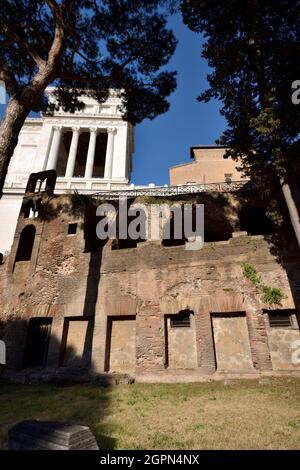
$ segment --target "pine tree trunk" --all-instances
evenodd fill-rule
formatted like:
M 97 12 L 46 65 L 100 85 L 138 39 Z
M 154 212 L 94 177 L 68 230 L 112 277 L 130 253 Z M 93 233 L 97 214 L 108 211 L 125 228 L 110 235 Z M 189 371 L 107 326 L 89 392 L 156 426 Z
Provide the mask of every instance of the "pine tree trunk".
M 300 245 L 300 224 L 299 215 L 296 203 L 292 193 L 290 185 L 285 181 L 282 179 L 280 182 L 282 190 L 286 203 L 289 213 L 292 225 L 299 245 Z
M 256 76 L 261 108 L 264 109 L 270 107 L 270 92 L 267 88 L 263 70 L 264 70 L 261 58 L 260 48 L 253 32 L 252 31 L 249 37 L 250 55 L 250 59 Z M 289 213 L 292 225 L 299 245 L 300 245 L 300 225 L 299 214 L 295 199 L 289 183 L 282 178 L 280 178 L 280 183 Z M 277 141 L 278 136 L 276 136 L 274 143 L 274 147 L 278 147 L 281 152 L 281 143 Z
M 40 67 L 37 73 L 23 90 L 21 88 L 18 95 L 11 97 L 7 106 L 5 114 L 0 127 L 0 199 L 2 196 L 4 183 L 9 163 L 15 148 L 18 142 L 18 136 L 26 118 L 30 112 L 33 106 L 39 99 L 42 94 L 51 81 L 52 81 L 59 58 L 59 54 L 60 50 L 59 49 L 52 63 L 46 63 Z
M 19 103 L 19 101 L 14 97 L 9 100 L 3 120 L 0 127 L 0 199 L 2 195 L 4 183 L 8 168 L 9 163 L 15 148 L 18 142 L 18 136 L 26 118 L 31 110 Z

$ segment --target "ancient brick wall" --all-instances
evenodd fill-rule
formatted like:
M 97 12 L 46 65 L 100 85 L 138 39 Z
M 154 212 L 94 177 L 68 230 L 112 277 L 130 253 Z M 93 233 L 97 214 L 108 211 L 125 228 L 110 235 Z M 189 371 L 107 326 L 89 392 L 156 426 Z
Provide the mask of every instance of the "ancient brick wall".
M 140 381 L 167 380 L 198 380 L 203 376 L 223 374 L 224 370 L 237 375 L 287 369 L 300 370 L 299 363 L 290 368 L 291 356 L 290 341 L 300 339 L 299 328 L 295 328 L 292 335 L 271 330 L 268 326 L 264 309 L 268 309 L 256 287 L 243 276 L 243 264 L 252 263 L 267 285 L 281 288 L 285 295 L 280 309 L 299 309 L 299 288 L 297 291 L 297 274 L 299 270 L 299 258 L 295 255 L 278 262 L 278 257 L 267 238 L 260 236 L 236 236 L 226 241 L 205 244 L 201 250 L 186 250 L 184 246 L 165 247 L 159 242 L 139 242 L 136 248 L 115 249 L 111 240 L 97 252 L 86 252 L 85 214 L 84 207 L 73 207 L 68 196 L 46 200 L 44 216 L 30 219 L 20 216 L 11 255 L 0 268 L 0 289 L 1 319 L 6 325 L 4 336 L 7 343 L 8 367 L 21 368 L 24 363 L 25 345 L 31 318 L 51 318 L 52 322 L 45 366 L 54 367 L 61 365 L 86 365 L 90 359 L 91 370 L 95 373 L 114 370 L 131 372 Z M 232 363 L 231 353 L 236 353 L 236 343 L 228 344 L 229 320 L 235 312 L 242 312 L 243 325 L 230 323 L 234 334 L 248 339 L 247 352 L 242 348 L 237 353 L 242 355 L 238 368 L 223 366 Z M 21 232 L 28 223 L 37 227 L 31 260 L 15 262 Z M 185 310 L 193 311 L 193 328 L 185 333 L 168 330 L 168 318 Z M 68 234 L 69 223 L 77 223 L 76 234 Z M 225 324 L 214 325 L 214 320 L 221 313 Z M 84 317 L 87 321 L 74 325 L 71 321 L 77 317 Z M 228 332 L 224 349 L 218 338 Z M 182 335 L 173 341 L 171 336 Z M 65 324 L 69 318 L 69 329 Z M 84 360 L 76 361 L 76 357 Z

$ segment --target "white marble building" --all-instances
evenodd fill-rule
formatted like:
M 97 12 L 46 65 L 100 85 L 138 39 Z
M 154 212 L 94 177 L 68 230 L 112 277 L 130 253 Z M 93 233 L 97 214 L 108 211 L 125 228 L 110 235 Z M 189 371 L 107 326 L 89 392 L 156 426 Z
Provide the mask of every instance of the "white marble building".
M 19 141 L 10 163 L 4 187 L 3 196 L 0 201 L 0 254 L 10 250 L 23 196 L 30 173 L 51 169 L 56 169 L 58 175 L 55 193 L 65 193 L 76 189 L 82 193 L 91 194 L 104 189 L 120 190 L 129 188 L 133 147 L 133 127 L 127 122 L 123 121 L 119 109 L 120 99 L 112 92 L 108 100 L 101 105 L 91 98 L 84 97 L 85 108 L 75 113 L 66 113 L 61 110 L 50 116 L 42 115 L 38 118 L 27 118 L 19 136 Z M 51 88 L 47 89 L 51 96 Z

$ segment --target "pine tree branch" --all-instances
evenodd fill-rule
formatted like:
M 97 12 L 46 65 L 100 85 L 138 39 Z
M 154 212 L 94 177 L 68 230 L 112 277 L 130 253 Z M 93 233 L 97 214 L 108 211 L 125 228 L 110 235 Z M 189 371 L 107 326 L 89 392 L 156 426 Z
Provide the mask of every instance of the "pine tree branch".
M 21 48 L 25 50 L 34 61 L 37 65 L 39 67 L 45 63 L 44 61 L 37 52 L 33 46 L 29 44 L 26 40 L 16 33 L 15 30 L 11 29 L 8 24 L 1 19 L 0 20 L 0 26 L 6 36 L 18 44 Z
M 76 81 L 80 83 L 91 83 L 95 84 L 100 82 L 101 81 L 107 81 L 112 80 L 114 79 L 110 76 L 106 76 L 96 77 L 85 76 L 79 75 L 74 72 L 62 72 L 57 74 L 57 78 L 59 79 L 71 81 Z
M 46 0 L 47 5 L 48 5 L 52 12 L 53 16 L 55 20 L 55 25 L 54 38 L 48 54 L 48 64 L 53 67 L 56 65 L 62 53 L 64 44 L 65 32 L 64 30 L 63 15 L 60 7 L 55 0 Z M 70 1 L 67 2 L 70 3 Z

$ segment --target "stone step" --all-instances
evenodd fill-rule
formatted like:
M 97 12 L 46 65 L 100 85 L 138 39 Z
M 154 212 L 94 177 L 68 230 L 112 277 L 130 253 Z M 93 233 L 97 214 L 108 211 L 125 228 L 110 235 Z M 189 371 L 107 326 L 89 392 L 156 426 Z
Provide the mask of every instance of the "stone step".
M 96 440 L 89 428 L 90 427 L 64 422 L 25 420 L 17 424 L 9 430 L 8 437 L 8 446 L 9 450 L 98 450 L 98 446 Z

